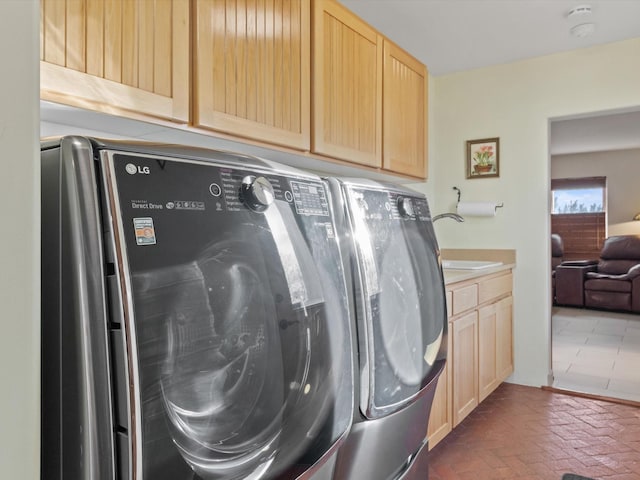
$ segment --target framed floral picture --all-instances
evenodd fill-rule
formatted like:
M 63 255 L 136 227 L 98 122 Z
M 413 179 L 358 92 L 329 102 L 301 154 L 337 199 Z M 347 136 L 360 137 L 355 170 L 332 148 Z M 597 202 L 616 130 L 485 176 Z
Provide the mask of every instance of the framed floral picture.
M 499 138 L 488 138 L 486 139 L 470 140 L 466 142 L 467 147 L 466 162 L 466 179 L 495 177 L 499 177 Z

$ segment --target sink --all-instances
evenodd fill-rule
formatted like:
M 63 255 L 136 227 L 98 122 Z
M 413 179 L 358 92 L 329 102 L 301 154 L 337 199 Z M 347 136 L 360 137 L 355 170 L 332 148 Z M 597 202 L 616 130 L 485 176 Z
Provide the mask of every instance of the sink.
M 476 270 L 500 266 L 503 262 L 485 261 L 459 260 L 442 260 L 442 267 L 445 269 L 470 270 Z

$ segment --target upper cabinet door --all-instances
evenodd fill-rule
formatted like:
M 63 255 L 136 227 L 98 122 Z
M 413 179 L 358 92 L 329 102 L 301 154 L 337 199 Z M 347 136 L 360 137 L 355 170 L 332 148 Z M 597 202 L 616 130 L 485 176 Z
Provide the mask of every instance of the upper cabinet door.
M 384 135 L 383 139 L 384 151 L 384 169 L 426 179 L 427 173 L 427 159 L 426 155 L 427 135 L 427 84 L 428 80 L 426 67 L 390 41 L 384 40 Z
M 348 161 L 374 167 L 381 167 L 382 160 L 382 37 L 370 26 L 333 0 L 316 0 L 314 4 L 313 31 L 313 120 L 313 152 Z
M 310 5 L 308 0 L 196 0 L 194 61 L 195 71 L 195 92 L 194 125 L 239 136 L 309 151 L 310 145 Z
M 133 112 L 186 124 L 189 116 L 189 0 L 41 0 L 41 99 L 112 113 Z

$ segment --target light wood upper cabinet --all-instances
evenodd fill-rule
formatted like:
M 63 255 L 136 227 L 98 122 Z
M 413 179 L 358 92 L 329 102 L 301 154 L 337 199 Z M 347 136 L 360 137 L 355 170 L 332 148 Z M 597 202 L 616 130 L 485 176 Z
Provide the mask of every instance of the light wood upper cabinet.
M 384 44 L 383 110 L 383 169 L 423 178 L 426 178 L 427 113 L 427 70 L 425 66 L 390 41 L 385 39 Z
M 426 178 L 427 113 L 427 70 L 425 66 L 333 0 L 315 0 L 313 15 L 313 127 L 312 148 L 313 152 L 413 177 Z
M 128 111 L 183 123 L 189 120 L 189 0 L 41 0 L 41 99 L 112 113 Z
M 305 150 L 310 149 L 310 21 L 310 2 L 297 0 L 195 0 L 195 33 L 194 58 L 195 78 L 194 125 L 248 138 Z
M 41 99 L 99 112 L 167 125 L 169 121 L 188 125 L 180 130 L 203 132 L 207 130 L 237 141 L 252 141 L 266 147 L 281 147 L 290 153 L 310 152 L 313 160 L 327 160 L 415 178 L 426 178 L 427 68 L 335 0 L 41 0 Z
M 313 14 L 313 125 L 312 152 L 372 167 L 382 167 L 382 161 L 382 37 L 370 26 L 334 0 L 315 0 Z

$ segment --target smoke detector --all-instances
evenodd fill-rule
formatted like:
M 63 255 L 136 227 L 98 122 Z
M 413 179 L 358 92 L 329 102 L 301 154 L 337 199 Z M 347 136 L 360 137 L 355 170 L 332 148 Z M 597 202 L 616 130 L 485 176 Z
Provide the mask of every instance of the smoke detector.
M 589 5 L 580 5 L 570 9 L 567 14 L 567 19 L 574 19 L 583 18 L 592 14 L 592 7 Z
M 592 7 L 589 5 L 579 5 L 570 9 L 567 13 L 567 18 L 573 25 L 570 29 L 570 34 L 575 37 L 582 38 L 593 34 L 595 30 L 595 24 L 588 21 L 592 14 Z

